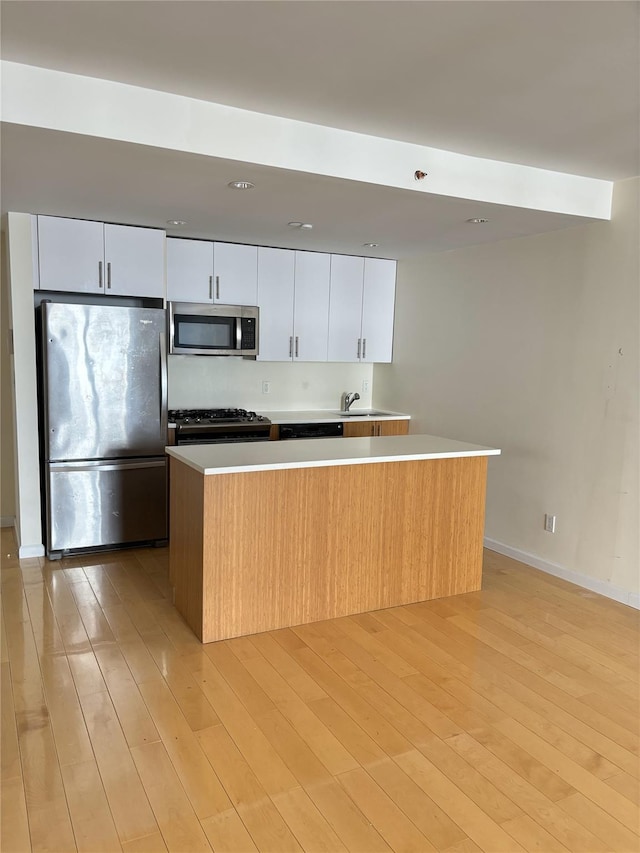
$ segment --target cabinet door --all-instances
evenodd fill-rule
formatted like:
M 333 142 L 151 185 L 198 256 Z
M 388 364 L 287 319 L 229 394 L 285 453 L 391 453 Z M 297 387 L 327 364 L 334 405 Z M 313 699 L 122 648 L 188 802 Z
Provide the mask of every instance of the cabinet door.
M 258 252 L 258 296 L 257 303 L 260 309 L 259 328 L 259 360 L 268 361 L 290 361 L 293 353 L 294 272 L 295 251 L 291 250 L 259 247 Z
M 294 343 L 294 360 L 327 362 L 328 354 L 328 336 L 331 258 L 330 254 L 302 251 L 296 251 L 295 259 Z
M 38 244 L 40 288 L 45 290 L 68 291 L 91 293 L 104 293 L 105 278 L 103 224 L 99 222 L 44 216 L 38 216 Z
M 392 354 L 395 293 L 396 262 L 392 260 L 366 258 L 364 262 L 364 279 L 362 313 L 362 339 L 361 360 L 368 362 L 392 362 Z
M 244 245 L 215 242 L 214 247 L 214 301 L 225 304 L 240 305 L 257 305 L 257 247 Z
M 331 262 L 328 356 L 328 361 L 353 362 L 360 360 L 361 346 L 361 326 L 364 259 L 360 257 L 332 255 Z
M 376 426 L 377 422 L 369 421 L 361 421 L 357 422 L 350 422 L 344 424 L 343 437 L 370 437 L 376 435 Z
M 105 292 L 109 294 L 147 297 L 164 298 L 165 290 L 165 232 L 158 229 L 105 224 L 104 231 L 106 271 Z
M 213 242 L 209 241 L 168 238 L 166 242 L 167 262 L 167 299 L 171 301 L 194 302 L 204 303 L 213 301 Z
M 375 434 L 380 436 L 399 435 L 406 435 L 408 432 L 409 421 L 405 419 L 399 420 L 385 420 L 376 422 L 377 426 L 377 430 Z

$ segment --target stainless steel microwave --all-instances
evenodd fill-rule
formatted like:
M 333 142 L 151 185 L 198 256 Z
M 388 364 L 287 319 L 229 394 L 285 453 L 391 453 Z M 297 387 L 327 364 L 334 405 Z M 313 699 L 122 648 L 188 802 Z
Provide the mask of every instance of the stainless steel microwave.
M 170 354 L 224 356 L 228 355 L 255 358 L 258 353 L 259 319 L 259 308 L 255 306 L 246 306 L 173 302 L 168 302 L 169 350 Z

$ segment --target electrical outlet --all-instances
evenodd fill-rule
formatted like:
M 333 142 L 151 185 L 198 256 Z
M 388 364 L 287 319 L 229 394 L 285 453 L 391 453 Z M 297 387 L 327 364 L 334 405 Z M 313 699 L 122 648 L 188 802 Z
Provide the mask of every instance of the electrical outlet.
M 362 381 L 362 392 L 364 393 L 368 393 L 370 389 L 370 382 L 367 378 Z
M 262 381 L 262 393 L 265 394 L 269 394 L 270 392 L 270 385 L 271 385 L 270 381 Z
M 544 528 L 546 532 L 555 533 L 556 527 L 556 515 L 545 514 Z

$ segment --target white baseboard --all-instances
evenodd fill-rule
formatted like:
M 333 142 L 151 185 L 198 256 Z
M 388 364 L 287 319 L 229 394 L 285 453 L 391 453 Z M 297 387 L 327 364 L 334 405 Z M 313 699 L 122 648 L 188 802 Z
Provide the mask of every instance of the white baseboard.
M 486 537 L 483 544 L 487 549 L 492 550 L 517 560 L 544 572 L 637 609 L 640 609 L 640 594 L 617 587 L 605 581 L 598 580 L 586 575 L 569 570 L 524 551 L 512 547 Z
M 24 559 L 44 556 L 45 552 L 44 547 L 41 543 L 40 545 L 20 546 L 18 550 L 18 556 L 20 559 Z
M 13 527 L 15 524 L 15 518 L 12 516 L 0 516 L 0 527 L 4 528 L 7 527 Z

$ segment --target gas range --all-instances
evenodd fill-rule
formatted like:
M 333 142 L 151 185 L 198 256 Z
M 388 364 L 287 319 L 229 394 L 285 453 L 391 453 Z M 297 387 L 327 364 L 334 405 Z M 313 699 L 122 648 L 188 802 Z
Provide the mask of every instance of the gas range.
M 271 421 L 265 417 L 244 409 L 223 408 L 219 409 L 190 409 L 169 411 L 169 421 L 176 423 L 176 445 L 226 443 L 245 441 L 262 441 L 269 440 L 270 435 Z

